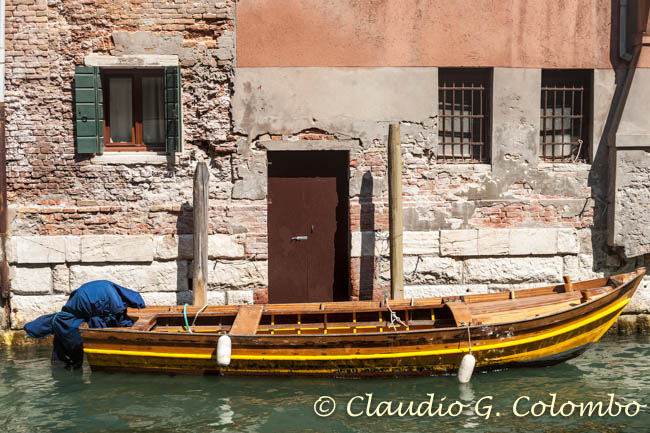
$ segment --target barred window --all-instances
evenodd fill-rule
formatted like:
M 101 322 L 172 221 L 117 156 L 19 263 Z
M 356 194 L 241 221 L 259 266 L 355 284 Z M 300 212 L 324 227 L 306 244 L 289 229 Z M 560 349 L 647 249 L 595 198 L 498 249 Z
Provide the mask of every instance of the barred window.
M 540 154 L 542 160 L 552 162 L 570 162 L 587 161 L 589 142 L 589 125 L 591 106 L 591 70 L 542 70 L 541 105 Z
M 490 119 L 491 69 L 467 68 L 440 68 L 439 74 L 439 142 L 437 159 L 442 162 L 478 163 L 489 163 Z

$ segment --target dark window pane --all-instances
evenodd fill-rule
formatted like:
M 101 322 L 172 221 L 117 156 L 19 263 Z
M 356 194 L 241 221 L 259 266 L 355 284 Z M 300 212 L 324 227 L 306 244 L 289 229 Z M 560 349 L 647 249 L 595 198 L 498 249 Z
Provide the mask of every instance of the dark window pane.
M 132 102 L 132 79 L 129 77 L 111 77 L 109 80 L 109 86 L 110 98 L 109 102 L 110 112 L 110 141 L 113 143 L 128 142 L 132 142 L 132 127 L 133 123 Z
M 143 125 L 143 140 L 145 144 L 158 144 L 164 142 L 164 101 L 163 76 L 158 77 L 142 77 L 142 103 Z

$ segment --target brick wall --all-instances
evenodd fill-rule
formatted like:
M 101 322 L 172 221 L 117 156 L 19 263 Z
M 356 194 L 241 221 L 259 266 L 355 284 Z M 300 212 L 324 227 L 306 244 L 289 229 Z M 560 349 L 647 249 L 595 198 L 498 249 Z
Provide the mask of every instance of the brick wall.
M 211 197 L 217 200 L 228 198 L 232 174 L 230 153 L 234 151 L 235 139 L 230 133 L 230 84 L 233 71 L 234 2 L 136 1 L 72 1 L 10 0 L 7 4 L 7 153 L 8 199 L 16 210 L 15 230 L 21 233 L 38 234 L 127 234 L 187 232 L 187 222 L 192 220 L 185 205 L 191 197 L 192 167 L 197 159 L 218 156 L 213 165 Z M 130 165 L 106 165 L 94 163 L 91 158 L 74 156 L 72 88 L 75 65 L 83 65 L 85 55 L 155 54 L 168 52 L 179 55 L 183 79 L 185 151 L 174 166 Z M 228 232 L 230 222 L 223 208 L 214 207 L 211 213 L 211 232 Z

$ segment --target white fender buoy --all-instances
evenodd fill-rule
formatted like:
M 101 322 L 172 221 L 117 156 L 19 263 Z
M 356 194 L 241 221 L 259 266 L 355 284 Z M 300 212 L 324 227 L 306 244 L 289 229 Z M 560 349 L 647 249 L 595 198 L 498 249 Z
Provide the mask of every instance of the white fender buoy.
M 217 362 L 219 366 L 226 367 L 230 364 L 231 360 L 231 355 L 232 347 L 231 340 L 229 336 L 224 334 L 219 337 L 217 345 Z
M 475 357 L 471 354 L 466 354 L 462 359 L 457 375 L 458 381 L 461 383 L 468 383 L 472 376 L 476 361 Z

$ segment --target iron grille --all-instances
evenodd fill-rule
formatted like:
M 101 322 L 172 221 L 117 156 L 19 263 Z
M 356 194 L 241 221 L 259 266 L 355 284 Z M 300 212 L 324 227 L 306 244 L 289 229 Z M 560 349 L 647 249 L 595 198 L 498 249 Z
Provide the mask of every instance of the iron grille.
M 489 139 L 490 75 L 490 69 L 439 69 L 439 148 L 437 159 L 443 162 L 481 163 L 489 162 Z
M 588 141 L 588 115 L 590 103 L 590 71 L 582 70 L 542 70 L 541 104 L 540 153 L 542 160 L 552 162 L 570 162 L 585 161 L 589 145 Z

